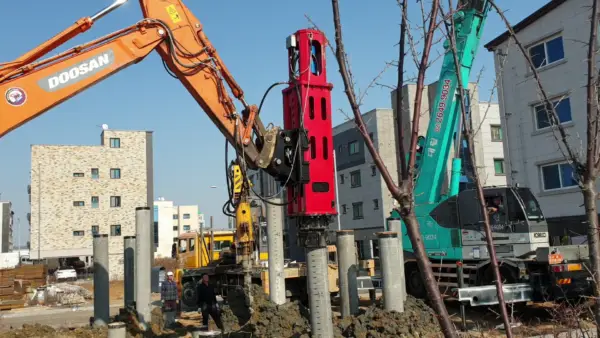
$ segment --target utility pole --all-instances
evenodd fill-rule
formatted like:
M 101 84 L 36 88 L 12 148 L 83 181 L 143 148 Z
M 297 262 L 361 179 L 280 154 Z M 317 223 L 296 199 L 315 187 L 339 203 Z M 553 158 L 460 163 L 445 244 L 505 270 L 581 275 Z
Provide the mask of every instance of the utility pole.
M 214 234 L 213 221 L 213 217 L 211 214 L 210 219 L 210 229 L 211 233 L 210 242 L 210 257 L 209 262 L 211 262 L 213 261 L 214 251 Z
M 38 161 L 38 237 L 38 262 L 42 261 L 41 260 L 41 165 Z
M 339 198 L 338 183 L 337 164 L 335 147 L 332 152 L 334 165 L 335 189 L 336 202 L 337 220 L 338 231 L 341 231 L 341 217 L 339 207 Z
M 18 216 L 17 221 L 17 234 L 18 249 L 19 266 L 21 263 L 21 259 L 20 261 L 21 256 L 20 251 L 21 253 L 20 242 L 20 219 Z M 14 245 L 13 248 L 14 250 Z

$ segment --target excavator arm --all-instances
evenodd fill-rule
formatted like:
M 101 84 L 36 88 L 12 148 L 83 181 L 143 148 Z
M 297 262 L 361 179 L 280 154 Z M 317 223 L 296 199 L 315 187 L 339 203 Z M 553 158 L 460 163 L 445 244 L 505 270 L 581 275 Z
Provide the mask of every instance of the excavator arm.
M 276 127 L 266 130 L 260 120 L 257 107 L 246 103 L 243 92 L 204 33 L 201 23 L 180 0 L 139 0 L 145 18 L 136 24 L 43 60 L 38 60 L 67 41 L 91 28 L 94 22 L 128 1 L 118 0 L 92 17 L 82 18 L 64 31 L 14 61 L 1 64 L 0 73 L 0 91 L 5 97 L 0 103 L 0 138 L 10 132 L 95 84 L 129 66 L 141 61 L 153 50 L 157 51 L 174 77 L 178 78 L 214 123 L 239 153 L 243 153 L 247 165 L 252 169 L 273 167 L 275 147 L 280 129 Z M 237 112 L 232 98 L 225 87 L 225 83 L 243 106 L 241 114 Z M 287 175 L 290 170 L 277 168 L 275 176 Z M 251 140 L 256 134 L 256 141 Z

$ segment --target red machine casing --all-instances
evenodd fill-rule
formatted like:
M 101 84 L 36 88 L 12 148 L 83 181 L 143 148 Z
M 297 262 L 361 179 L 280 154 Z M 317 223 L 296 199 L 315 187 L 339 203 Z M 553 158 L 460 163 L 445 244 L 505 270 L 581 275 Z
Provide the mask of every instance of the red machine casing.
M 327 82 L 326 71 L 326 51 L 327 41 L 323 33 L 317 30 L 308 29 L 298 31 L 288 38 L 288 65 L 290 73 L 290 85 L 282 91 L 284 108 L 284 129 L 289 130 L 303 127 L 307 131 L 309 148 L 304 154 L 305 161 L 309 163 L 308 169 L 310 181 L 300 189 L 296 186 L 288 186 L 287 191 L 287 201 L 292 201 L 287 206 L 288 216 L 317 216 L 336 215 L 335 194 L 335 176 L 336 172 L 334 168 L 331 101 L 331 92 L 333 85 Z M 300 109 L 299 96 L 302 100 L 302 109 Z

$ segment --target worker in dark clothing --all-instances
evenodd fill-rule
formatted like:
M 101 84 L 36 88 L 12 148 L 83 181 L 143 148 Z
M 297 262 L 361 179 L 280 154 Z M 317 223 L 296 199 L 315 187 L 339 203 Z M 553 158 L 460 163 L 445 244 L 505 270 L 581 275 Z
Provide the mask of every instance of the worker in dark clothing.
M 221 319 L 219 306 L 216 298 L 216 294 L 213 286 L 209 284 L 209 277 L 207 274 L 203 274 L 200 282 L 197 286 L 197 295 L 199 310 L 202 314 L 203 325 L 208 328 L 209 314 L 215 322 L 215 323 L 220 330 L 224 333 L 224 327 Z

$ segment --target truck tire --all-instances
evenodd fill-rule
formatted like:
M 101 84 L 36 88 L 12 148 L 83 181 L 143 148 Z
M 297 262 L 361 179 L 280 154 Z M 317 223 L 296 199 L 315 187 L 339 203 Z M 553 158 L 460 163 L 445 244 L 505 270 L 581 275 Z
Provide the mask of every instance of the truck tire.
M 193 280 L 189 280 L 183 284 L 182 291 L 182 302 L 188 307 L 196 307 L 197 305 L 197 299 L 196 284 Z
M 427 292 L 423 282 L 417 265 L 413 263 L 405 265 L 405 273 L 406 285 L 407 293 L 411 295 L 416 298 L 423 299 L 427 299 Z

